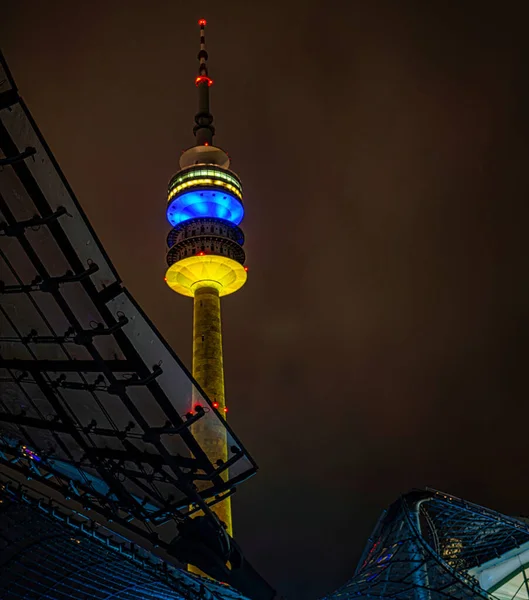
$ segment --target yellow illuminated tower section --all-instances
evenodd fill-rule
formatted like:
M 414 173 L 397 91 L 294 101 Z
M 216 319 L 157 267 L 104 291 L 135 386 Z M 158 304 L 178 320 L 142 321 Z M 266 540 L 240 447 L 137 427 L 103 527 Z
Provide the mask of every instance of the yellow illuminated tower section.
M 200 31 L 199 71 L 195 81 L 198 91 L 199 110 L 195 117 L 194 132 L 197 144 L 183 153 L 179 162 L 180 169 L 169 183 L 167 217 L 172 227 L 167 239 L 168 248 L 166 282 L 175 292 L 193 298 L 194 307 L 193 328 L 193 376 L 222 416 L 226 419 L 221 323 L 220 298 L 239 290 L 246 281 L 245 254 L 243 249 L 244 235 L 239 226 L 244 216 L 241 180 L 230 168 L 230 159 L 223 150 L 213 145 L 214 127 L 209 105 L 209 89 L 213 82 L 208 75 L 205 41 L 205 19 L 199 21 Z M 228 454 L 226 431 L 220 422 L 211 425 L 212 419 L 200 419 L 193 427 L 194 435 L 210 456 L 226 461 Z M 232 535 L 231 504 L 229 497 L 213 507 L 220 520 L 225 523 L 228 533 Z

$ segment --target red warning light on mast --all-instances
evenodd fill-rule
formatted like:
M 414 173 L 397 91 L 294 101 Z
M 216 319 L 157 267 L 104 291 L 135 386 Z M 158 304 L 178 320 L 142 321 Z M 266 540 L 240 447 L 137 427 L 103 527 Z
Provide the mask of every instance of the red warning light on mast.
M 197 87 L 203 82 L 207 82 L 208 87 L 209 87 L 213 84 L 213 80 L 207 76 L 200 75 L 195 78 L 195 84 Z
M 205 27 L 206 25 L 206 20 L 204 19 L 199 19 L 198 24 L 200 25 L 198 26 Z

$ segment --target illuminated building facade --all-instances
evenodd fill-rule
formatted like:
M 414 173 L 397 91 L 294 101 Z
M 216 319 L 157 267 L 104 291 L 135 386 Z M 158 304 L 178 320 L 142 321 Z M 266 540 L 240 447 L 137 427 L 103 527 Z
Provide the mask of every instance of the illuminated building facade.
M 458 599 L 463 600 L 485 599 L 490 600 L 529 600 L 529 525 L 520 519 L 511 518 L 491 510 L 434 490 L 416 490 L 401 497 L 383 513 L 368 542 L 353 578 L 326 600 L 365 600 L 369 599 L 432 600 Z
M 199 21 L 200 31 L 199 71 L 195 81 L 198 91 L 199 109 L 195 117 L 194 132 L 197 144 L 183 153 L 179 162 L 180 169 L 169 183 L 167 213 L 167 219 L 173 227 L 166 240 L 168 244 L 166 282 L 176 293 L 194 298 L 193 349 L 192 373 L 195 379 L 210 399 L 214 408 L 225 418 L 227 410 L 225 399 L 221 325 L 220 297 L 233 293 L 243 286 L 247 277 L 244 248 L 244 235 L 239 226 L 244 216 L 241 181 L 237 175 L 229 169 L 230 159 L 224 151 L 213 145 L 214 127 L 209 105 L 209 88 L 213 83 L 208 74 L 205 41 L 205 19 Z M 228 452 L 225 428 L 216 424 L 199 422 L 194 425 L 193 433 L 201 445 L 223 462 L 227 460 Z M 213 508 L 231 536 L 232 530 L 230 497 Z

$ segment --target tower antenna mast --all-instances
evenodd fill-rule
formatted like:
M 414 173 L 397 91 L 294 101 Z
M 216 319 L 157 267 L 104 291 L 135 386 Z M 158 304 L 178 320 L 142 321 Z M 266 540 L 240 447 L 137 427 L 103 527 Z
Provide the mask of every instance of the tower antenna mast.
M 196 85 L 198 89 L 198 111 L 195 117 L 194 133 L 196 137 L 196 145 L 212 145 L 215 129 L 213 125 L 213 117 L 210 112 L 209 99 L 209 87 L 214 83 L 208 75 L 207 61 L 208 57 L 205 40 L 205 35 L 206 19 L 200 19 L 198 23 L 200 27 L 200 49 L 198 55 L 199 65 L 198 74 L 195 80 Z

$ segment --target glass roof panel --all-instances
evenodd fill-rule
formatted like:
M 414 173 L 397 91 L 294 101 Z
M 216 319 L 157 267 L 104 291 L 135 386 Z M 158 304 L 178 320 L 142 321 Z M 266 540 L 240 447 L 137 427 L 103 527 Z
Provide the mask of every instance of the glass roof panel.
M 4 467 L 25 473 L 32 469 L 36 478 L 70 495 L 70 487 L 96 510 L 129 512 L 132 521 L 147 523 L 153 506 L 160 510 L 159 518 L 176 520 L 187 513 L 190 499 L 200 502 L 226 492 L 256 471 L 255 463 L 201 391 L 176 355 L 124 287 L 22 100 L 18 96 L 4 65 L 0 71 L 0 90 L 7 93 L 0 108 L 0 157 L 7 161 L 0 173 L 0 286 L 0 357 L 2 361 L 0 383 L 0 464 Z M 192 435 L 191 422 L 215 421 L 226 433 L 232 462 L 227 483 L 222 480 L 213 451 L 200 447 Z M 193 412 L 192 399 L 205 407 L 203 414 Z M 201 497 L 194 491 L 195 476 L 202 476 L 199 485 Z M 147 527 L 155 528 L 155 518 Z M 100 490 L 113 490 L 106 496 Z

